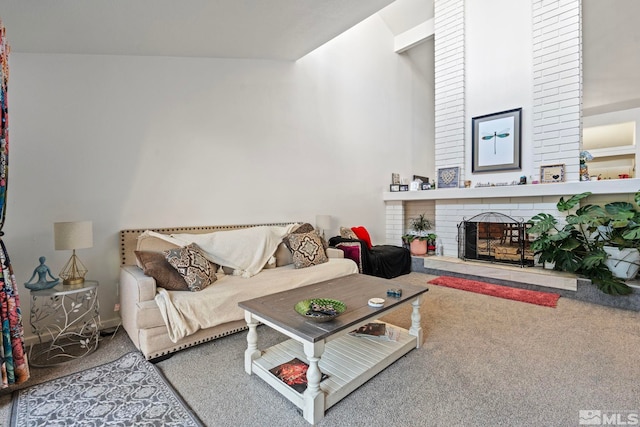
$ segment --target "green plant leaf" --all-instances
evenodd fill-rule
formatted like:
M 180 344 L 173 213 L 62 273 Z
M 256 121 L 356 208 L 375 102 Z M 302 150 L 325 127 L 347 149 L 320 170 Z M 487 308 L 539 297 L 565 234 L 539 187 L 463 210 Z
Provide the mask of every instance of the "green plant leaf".
M 622 235 L 624 239 L 629 240 L 633 240 L 640 239 L 640 225 L 636 224 Z
M 618 296 L 627 295 L 631 293 L 632 289 L 619 279 L 613 278 L 604 278 L 592 279 L 592 283 L 593 283 L 603 292 L 610 295 Z
M 538 234 L 545 233 L 554 228 L 557 223 L 557 219 L 553 216 L 549 214 L 545 213 L 540 213 L 531 218 L 527 223 L 532 225 L 527 231 L 527 233 L 532 234 Z
M 554 242 L 566 240 L 571 234 L 571 231 L 565 228 L 557 233 L 552 235 L 549 235 L 548 238 L 549 240 Z
M 556 268 L 561 270 L 570 272 L 574 273 L 578 271 L 581 265 L 581 260 L 579 256 L 574 252 L 570 251 L 561 250 L 556 253 L 554 260 L 556 264 Z
M 562 196 L 556 206 L 559 211 L 564 212 L 574 208 L 575 206 L 579 204 L 581 200 L 591 195 L 591 192 L 584 192 L 573 196 L 565 201 Z
M 551 243 L 548 238 L 539 238 L 530 243 L 530 249 L 536 253 L 540 252 L 545 251 L 551 247 Z
M 590 270 L 602 266 L 605 268 L 604 263 L 606 259 L 607 255 L 603 250 L 598 251 L 588 252 L 585 256 L 582 261 L 582 268 L 586 270 Z
M 568 238 L 563 240 L 562 240 L 560 246 L 559 244 L 559 249 L 563 250 L 564 251 L 572 251 L 577 248 L 581 247 L 581 242 L 578 240 L 574 238 Z
M 635 207 L 631 203 L 625 202 L 612 202 L 605 205 L 605 210 L 609 215 L 616 216 L 620 214 L 626 215 L 630 213 L 633 215 L 635 211 Z

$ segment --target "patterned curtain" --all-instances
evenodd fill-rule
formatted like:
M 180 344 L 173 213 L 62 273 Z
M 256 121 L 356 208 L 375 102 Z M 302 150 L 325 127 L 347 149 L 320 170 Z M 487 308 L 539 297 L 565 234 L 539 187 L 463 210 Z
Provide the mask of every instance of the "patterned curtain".
M 2 230 L 5 221 L 8 168 L 9 138 L 9 127 L 7 93 L 9 73 L 8 58 L 10 49 L 5 37 L 5 29 L 0 20 L 0 162 L 0 262 L 1 266 L 0 277 L 0 321 L 2 329 L 2 346 L 0 350 L 2 381 L 0 388 L 5 388 L 12 384 L 18 384 L 27 380 L 30 375 L 25 353 L 22 321 L 17 284 L 2 236 Z

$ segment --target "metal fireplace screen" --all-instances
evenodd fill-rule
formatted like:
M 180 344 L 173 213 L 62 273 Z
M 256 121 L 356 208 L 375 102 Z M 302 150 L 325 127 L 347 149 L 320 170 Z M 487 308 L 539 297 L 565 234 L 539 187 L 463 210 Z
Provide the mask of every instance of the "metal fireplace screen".
M 530 250 L 526 232 L 527 224 L 503 214 L 495 212 L 487 212 L 475 216 L 458 224 L 458 257 L 465 260 L 476 260 L 523 265 L 533 265 L 533 254 Z

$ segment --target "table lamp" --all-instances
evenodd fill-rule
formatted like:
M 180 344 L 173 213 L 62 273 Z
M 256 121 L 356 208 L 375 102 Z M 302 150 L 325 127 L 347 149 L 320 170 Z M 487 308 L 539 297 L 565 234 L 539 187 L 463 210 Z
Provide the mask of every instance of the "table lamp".
M 325 230 L 330 229 L 331 227 L 331 216 L 329 215 L 316 215 L 316 226 L 318 229 L 322 231 L 321 236 L 321 237 L 325 238 Z
M 89 248 L 93 246 L 92 225 L 92 221 L 78 221 L 76 222 L 62 222 L 54 223 L 54 236 L 55 250 L 73 250 L 72 256 L 62 269 L 59 275 L 63 280 L 63 285 L 80 285 L 84 283 L 84 277 L 88 271 L 76 256 L 75 249 Z

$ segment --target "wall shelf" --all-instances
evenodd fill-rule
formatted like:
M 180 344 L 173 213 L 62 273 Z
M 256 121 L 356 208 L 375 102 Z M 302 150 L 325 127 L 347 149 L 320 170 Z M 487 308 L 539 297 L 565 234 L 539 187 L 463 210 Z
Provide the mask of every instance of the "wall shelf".
M 437 189 L 433 190 L 396 192 L 383 192 L 383 201 L 441 200 L 488 198 L 510 198 L 540 196 L 564 196 L 577 194 L 588 191 L 594 194 L 633 194 L 640 189 L 640 178 L 632 179 L 617 179 L 594 181 L 583 181 L 546 184 L 533 184 L 509 186 L 470 188 Z
M 587 150 L 594 156 L 594 161 L 602 158 L 618 156 L 625 156 L 630 155 L 635 156 L 636 152 L 636 148 L 635 145 L 627 145 L 623 146 L 620 146 L 604 148 L 594 149 Z

